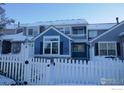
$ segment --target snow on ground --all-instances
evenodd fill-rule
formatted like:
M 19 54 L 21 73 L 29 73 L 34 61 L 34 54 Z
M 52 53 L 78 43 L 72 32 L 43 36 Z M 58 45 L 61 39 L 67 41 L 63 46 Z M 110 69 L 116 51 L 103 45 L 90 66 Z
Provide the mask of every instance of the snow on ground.
M 8 85 L 15 84 L 17 83 L 13 80 L 4 76 L 0 75 L 0 85 Z

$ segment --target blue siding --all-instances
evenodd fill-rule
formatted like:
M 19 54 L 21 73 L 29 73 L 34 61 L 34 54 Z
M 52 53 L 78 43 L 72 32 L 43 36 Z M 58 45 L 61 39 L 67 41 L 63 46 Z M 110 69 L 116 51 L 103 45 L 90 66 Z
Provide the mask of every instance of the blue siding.
M 42 49 L 40 49 L 41 47 L 41 43 L 43 43 L 43 36 L 60 36 L 60 42 L 64 43 L 63 44 L 62 54 L 63 53 L 62 55 L 69 55 L 69 39 L 65 37 L 59 33 L 54 30 L 55 29 L 51 29 L 44 34 L 35 40 L 35 54 L 42 54 L 42 50 L 41 52 Z M 60 48 L 60 50 L 61 50 L 61 49 Z

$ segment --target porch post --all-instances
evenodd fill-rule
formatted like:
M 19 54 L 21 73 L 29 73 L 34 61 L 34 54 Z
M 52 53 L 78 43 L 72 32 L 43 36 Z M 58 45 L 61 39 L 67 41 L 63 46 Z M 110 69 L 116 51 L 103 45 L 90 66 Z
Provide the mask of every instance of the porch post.
M 2 54 L 2 39 L 0 42 L 0 57 Z
M 91 61 L 94 57 L 94 45 L 93 47 L 90 43 L 90 59 Z

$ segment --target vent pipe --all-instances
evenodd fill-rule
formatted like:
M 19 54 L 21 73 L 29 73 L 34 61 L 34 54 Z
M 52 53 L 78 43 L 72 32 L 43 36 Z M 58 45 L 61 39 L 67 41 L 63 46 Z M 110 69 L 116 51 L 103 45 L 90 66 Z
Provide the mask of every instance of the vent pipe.
M 119 18 L 117 16 L 116 19 L 117 24 L 119 24 Z

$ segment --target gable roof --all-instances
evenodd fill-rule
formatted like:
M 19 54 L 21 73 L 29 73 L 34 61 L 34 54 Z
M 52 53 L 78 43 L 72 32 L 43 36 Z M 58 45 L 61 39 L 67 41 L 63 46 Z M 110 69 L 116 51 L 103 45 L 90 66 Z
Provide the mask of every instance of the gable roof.
M 49 26 L 51 27 L 48 27 L 45 31 L 41 33 L 32 40 L 35 40 L 44 34 L 51 29 L 55 30 L 57 32 L 63 36 L 71 40 L 73 39 L 63 33 L 53 26 Z
M 121 25 L 124 24 L 124 21 L 121 22 L 110 29 L 102 34 L 91 40 L 90 42 L 92 42 L 96 40 L 105 35 L 112 31 Z

